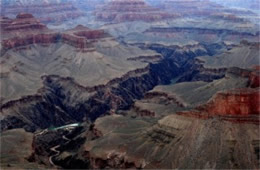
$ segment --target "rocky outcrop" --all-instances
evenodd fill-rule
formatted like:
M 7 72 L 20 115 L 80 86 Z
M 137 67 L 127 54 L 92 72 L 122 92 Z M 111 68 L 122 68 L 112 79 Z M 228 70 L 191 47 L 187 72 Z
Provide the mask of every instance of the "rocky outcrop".
M 32 14 L 26 13 L 20 13 L 22 14 L 18 14 L 15 19 L 10 19 L 6 17 L 1 17 L 1 18 L 0 22 L 2 31 L 6 34 L 13 34 L 19 32 L 38 31 L 42 31 L 42 32 L 47 30 L 47 27 L 43 24 L 38 21 Z M 4 37 L 7 37 L 9 35 L 4 35 Z
M 180 107 L 182 108 L 187 106 L 188 105 L 184 102 L 180 100 L 182 99 L 176 98 L 178 97 L 162 92 L 155 91 L 147 93 L 144 97 L 144 99 L 149 99 L 162 97 L 165 98 L 166 102 L 167 100 L 167 104 L 174 103 L 175 103 Z
M 248 39 L 252 38 L 256 40 L 257 36 L 258 37 L 257 32 L 256 34 L 247 32 L 242 32 L 226 29 L 213 29 L 203 28 L 183 27 L 179 27 L 163 28 L 153 27 L 155 28 L 151 28 L 145 31 L 145 33 L 152 36 L 152 35 L 156 35 L 172 37 L 173 38 L 178 37 L 179 33 L 180 35 L 184 34 L 183 35 L 189 34 L 196 33 L 196 35 L 200 35 L 204 40 L 208 38 L 210 41 L 214 41 L 218 38 L 217 37 L 223 36 L 223 40 L 227 41 L 232 40 L 231 38 L 236 38 L 240 40 L 243 39 Z M 199 38 L 196 39 L 199 40 Z
M 33 44 L 44 44 L 57 43 L 59 40 L 59 34 L 55 33 L 51 33 L 49 34 L 36 34 L 28 35 L 24 37 L 15 37 L 10 39 L 4 40 L 2 42 L 2 47 L 4 47 L 6 49 L 10 49 L 25 46 Z
M 229 69 L 225 68 L 205 68 L 202 61 L 196 58 L 196 59 L 193 60 L 186 63 L 186 67 L 187 69 L 185 73 L 177 80 L 178 84 L 179 82 L 196 81 L 201 81 L 210 82 L 214 80 L 215 79 L 219 79 L 224 77 L 226 72 Z
M 255 88 L 260 87 L 260 79 L 259 66 L 256 66 L 252 69 L 241 69 L 237 67 L 229 68 L 228 71 L 229 72 L 236 75 L 243 77 L 248 78 L 248 87 L 253 88 Z
M 134 104 L 133 109 L 137 114 L 138 117 L 155 117 L 156 113 L 147 109 L 144 109 L 139 107 L 135 105 Z
M 260 74 L 259 70 L 255 70 L 255 71 L 250 72 L 249 79 L 249 85 L 251 88 L 255 88 L 260 87 Z
M 105 116 L 95 121 L 94 126 L 102 132 L 104 135 L 93 140 L 86 140 L 83 146 L 78 151 L 76 156 L 63 150 L 68 162 L 70 160 L 89 161 L 85 168 L 101 169 L 104 168 L 129 168 L 165 169 L 169 168 L 173 169 L 177 168 L 184 169 L 209 168 L 217 168 L 221 169 L 228 168 L 258 168 L 257 153 L 255 150 L 257 144 L 259 144 L 259 131 L 256 124 L 239 124 L 222 121 L 217 119 L 203 120 L 173 114 L 164 117 L 155 123 L 148 123 L 148 121 L 121 116 Z M 59 165 L 66 167 L 65 160 L 64 163 Z M 245 146 L 251 149 L 244 149 Z M 58 157 L 62 159 L 62 155 Z
M 259 100 L 260 95 L 258 89 L 238 89 L 240 90 L 236 90 L 224 92 L 220 92 L 206 105 L 201 107 L 200 109 L 204 110 L 209 113 L 214 115 L 240 115 L 244 116 L 253 115 L 257 115 L 260 113 Z
M 105 33 L 104 30 L 92 30 L 86 27 L 80 25 L 70 30 L 61 33 L 50 30 L 43 24 L 41 23 L 30 14 L 18 14 L 16 19 L 2 18 L 1 23 L 1 28 L 3 28 L 3 32 L 4 34 L 2 42 L 2 48 L 7 50 L 8 49 L 25 46 L 33 44 L 48 44 L 62 42 L 70 45 L 82 51 L 86 52 L 93 51 L 94 49 L 93 43 L 101 40 L 102 42 L 106 38 L 111 38 L 109 34 Z
M 86 151 L 83 155 L 85 159 L 89 159 L 90 163 L 89 163 L 91 168 L 92 167 L 94 169 L 101 169 L 106 168 L 127 169 L 131 168 L 132 169 L 136 169 L 143 168 L 142 165 L 143 164 L 139 164 L 133 161 L 129 161 L 124 153 L 116 152 L 110 154 L 108 159 L 100 158 L 98 158 Z
M 92 44 L 98 41 L 102 41 L 106 38 L 113 38 L 108 34 L 103 31 L 105 30 L 92 30 L 88 28 L 81 25 L 80 25 L 72 29 L 67 31 L 61 34 L 61 41 L 65 43 L 69 44 L 79 49 L 90 49 L 87 51 L 93 51 L 94 46 Z
M 117 22 L 137 21 L 141 21 L 148 22 L 159 21 L 165 19 L 171 18 L 175 18 L 178 16 L 175 14 L 170 14 L 159 10 L 159 9 L 149 6 L 145 1 L 141 0 L 115 0 L 106 3 L 101 8 L 96 10 L 93 15 L 95 15 L 97 20 L 102 20 L 100 21 L 119 23 Z
M 246 88 L 242 89 L 237 89 L 229 91 L 225 91 L 217 93 L 207 104 L 202 105 L 198 107 L 194 110 L 182 112 L 177 113 L 186 116 L 192 116 L 200 118 L 206 119 L 214 117 L 219 117 L 225 120 L 233 121 L 238 122 L 246 122 L 255 123 L 259 124 L 260 122 L 259 116 L 260 112 L 259 101 L 260 97 L 259 88 L 253 89 L 249 88 Z
M 248 78 L 248 88 L 237 89 L 220 92 L 217 93 L 208 103 L 198 107 L 194 110 L 185 112 L 181 112 L 178 114 L 189 116 L 189 115 L 201 118 L 208 118 L 216 116 L 222 117 L 223 119 L 228 120 L 240 122 L 247 122 L 260 123 L 259 116 L 260 111 L 259 102 L 260 95 L 259 90 L 259 73 L 257 69 L 249 70 L 237 68 L 233 68 L 229 68 L 227 72 L 231 73 L 240 77 Z

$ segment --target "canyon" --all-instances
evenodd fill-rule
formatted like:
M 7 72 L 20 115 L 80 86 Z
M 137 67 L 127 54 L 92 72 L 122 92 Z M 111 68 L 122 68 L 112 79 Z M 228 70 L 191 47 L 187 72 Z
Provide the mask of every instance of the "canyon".
M 212 0 L 164 0 L 160 1 L 150 0 L 109 0 L 90 1 L 46 0 L 40 3 L 34 0 L 2 0 L 0 5 L 4 7 L 0 17 L 1 37 L 0 68 L 0 140 L 1 144 L 0 157 L 2 169 L 128 169 L 259 169 L 260 122 L 259 87 L 260 76 L 259 65 L 259 24 L 255 21 L 259 13 L 250 5 L 243 8 L 233 8 L 244 3 L 240 2 L 229 7 L 226 3 Z
M 45 162 L 44 166 L 53 167 L 45 157 L 50 157 L 55 165 L 65 168 L 70 168 L 73 162 L 77 162 L 77 168 L 153 168 L 180 167 L 187 168 L 198 167 L 198 163 L 202 167 L 234 168 L 239 167 L 257 167 L 257 160 L 258 132 L 253 130 L 259 125 L 259 108 L 257 103 L 259 96 L 259 89 L 254 85 L 251 75 L 258 72 L 245 69 L 232 68 L 227 70 L 209 69 L 199 66 L 205 63 L 195 57 L 190 59 L 191 54 L 187 53 L 182 54 L 178 48 L 179 53 L 169 56 L 164 56 L 163 60 L 156 64 L 151 63 L 148 70 L 136 71 L 123 78 L 115 80 L 103 86 L 93 88 L 93 90 L 79 86 L 69 78 L 63 79 L 58 76 L 49 76 L 45 78 L 45 89 L 36 101 L 36 96 L 9 103 L 1 108 L 4 114 L 9 113 L 14 109 L 24 116 L 28 121 L 15 115 L 5 118 L 1 123 L 4 132 L 17 127 L 22 127 L 29 131 L 34 131 L 39 128 L 44 129 L 52 125 L 57 126 L 80 121 L 84 119 L 86 123 L 72 131 L 68 130 L 49 130 L 41 132 L 32 143 L 36 148 L 32 156 L 32 160 Z M 192 66 L 200 70 L 197 74 L 192 73 L 193 77 L 198 77 L 186 85 L 196 83 L 206 77 L 208 82 L 199 82 L 199 94 L 194 93 L 194 100 L 187 99 L 172 93 L 172 89 L 162 92 L 157 92 L 159 88 L 149 92 L 157 83 L 169 84 L 168 79 L 180 76 L 178 81 L 185 83 L 187 75 L 180 72 L 189 68 L 194 71 L 189 62 L 185 61 L 185 56 L 189 60 L 195 59 L 197 66 Z M 222 156 L 218 157 L 222 163 L 213 163 L 217 159 L 213 156 L 198 160 L 190 164 L 185 164 L 185 156 L 178 157 L 176 152 L 167 152 L 171 147 L 182 148 L 188 148 L 185 153 L 197 158 L 197 148 L 194 148 L 200 135 L 206 135 L 204 145 L 208 145 L 207 141 L 216 141 L 209 148 L 214 148 L 219 145 L 216 138 L 223 139 L 224 144 L 222 148 L 228 152 L 219 152 Z M 245 144 L 254 149 L 243 152 L 252 156 L 249 162 L 243 162 L 244 157 L 234 157 L 236 152 L 241 152 L 247 138 L 240 139 L 237 135 L 242 131 L 226 131 L 220 134 L 217 129 L 238 129 L 238 126 L 246 128 L 250 134 L 251 143 Z M 44 121 L 48 102 L 56 105 L 49 108 L 56 118 L 50 117 Z M 163 155 L 173 153 L 176 157 L 173 163 Z M 201 46 L 197 47 L 198 51 L 194 53 L 194 45 L 189 52 L 193 54 L 201 55 Z M 208 75 L 221 74 L 220 78 L 209 80 Z M 205 100 L 197 101 L 196 96 L 205 96 Z M 57 146 L 58 154 L 52 153 L 52 148 Z M 228 92 L 217 93 L 224 86 Z M 135 101 L 134 106 L 129 111 L 125 110 Z M 46 136 L 51 135 L 56 137 L 56 142 Z M 174 65 L 178 60 L 178 64 L 184 63 L 181 68 Z M 204 103 L 209 100 L 208 104 L 200 106 L 200 102 Z M 131 152 L 135 146 L 139 149 L 134 149 L 139 152 Z M 155 148 L 151 152 L 146 149 L 151 147 Z M 62 139 L 63 133 L 69 141 Z M 180 96 L 184 93 L 176 89 Z M 40 140 L 49 140 L 50 144 L 44 142 Z M 186 87 L 178 83 L 177 84 L 180 88 Z M 228 90 L 235 87 L 241 90 Z M 207 72 L 207 76 L 198 76 Z M 188 96 L 192 94 L 184 89 Z M 151 105 L 145 107 L 146 103 L 151 103 Z M 196 101 L 193 104 L 186 101 Z M 106 112 L 105 117 L 99 117 Z M 61 133 L 59 139 L 56 133 Z M 103 148 L 100 151 L 93 148 Z M 204 56 L 209 53 L 206 49 Z M 106 145 L 108 141 L 113 145 Z M 30 109 L 35 111 L 29 114 Z M 81 116 L 77 113 L 86 113 Z M 190 140 L 195 143 L 186 143 Z M 93 93 L 89 97 L 87 93 Z M 210 93 L 207 97 L 204 93 Z M 177 110 L 177 114 L 171 113 Z M 152 155 L 147 157 L 143 154 Z M 232 152 L 228 150 L 223 148 L 229 148 Z M 205 163 L 210 161 L 211 165 Z M 191 90 L 195 88 L 187 87 Z M 26 108 L 26 112 L 21 111 Z M 71 147 L 71 152 L 67 149 Z M 60 117 L 64 119 L 55 119 Z M 42 147 L 44 143 L 48 144 Z M 251 95 L 255 96 L 254 100 Z M 70 90 L 66 88 L 70 86 Z
M 50 44 L 54 43 L 63 42 L 68 44 L 78 49 L 84 50 L 93 47 L 92 43 L 96 41 L 95 39 L 101 39 L 105 40 L 105 38 L 109 38 L 109 35 L 104 32 L 104 30 L 92 30 L 86 27 L 79 25 L 73 29 L 61 33 L 53 31 L 49 29 L 43 24 L 38 21 L 33 15 L 24 13 L 22 13 L 18 15 L 17 14 L 16 19 L 2 18 L 1 21 L 1 26 L 3 30 L 4 35 L 2 43 L 2 48 L 5 50 L 33 44 Z M 29 29 L 33 32 L 28 32 Z

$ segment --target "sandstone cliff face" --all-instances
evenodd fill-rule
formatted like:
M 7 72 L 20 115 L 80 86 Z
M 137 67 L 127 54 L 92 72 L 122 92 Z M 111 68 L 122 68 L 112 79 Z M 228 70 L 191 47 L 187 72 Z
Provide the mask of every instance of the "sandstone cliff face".
M 26 13 L 20 13 L 22 14 L 18 14 L 15 19 L 10 19 L 6 17 L 2 17 L 0 21 L 2 31 L 7 34 L 14 34 L 20 31 L 20 32 L 37 31 L 42 31 L 42 32 L 47 30 L 47 27 L 43 24 L 38 21 L 33 15 Z M 4 35 L 4 37 L 7 37 L 9 35 Z
M 75 47 L 84 51 L 84 49 L 86 49 L 85 51 L 93 51 L 94 46 L 93 42 L 94 43 L 98 41 L 103 41 L 107 38 L 113 38 L 108 34 L 103 31 L 105 30 L 92 30 L 86 27 L 80 25 L 72 29 L 67 31 L 61 34 L 61 41 L 65 43 L 69 44 Z
M 51 34 L 42 34 L 28 35 L 24 37 L 15 37 L 10 39 L 4 40 L 2 42 L 2 47 L 4 47 L 6 49 L 11 49 L 13 48 L 25 46 L 33 44 L 47 44 L 54 43 L 58 42 L 59 38 L 59 34 L 53 33 L 49 33 Z
M 2 18 L 1 21 L 1 27 L 3 30 L 4 34 L 2 42 L 2 48 L 6 49 L 10 49 L 29 45 L 34 44 L 48 44 L 62 42 L 70 45 L 82 51 L 86 52 L 93 51 L 93 43 L 106 38 L 111 37 L 102 30 L 92 30 L 86 27 L 80 25 L 73 29 L 66 31 L 62 33 L 53 31 L 49 29 L 43 24 L 41 23 L 30 14 L 24 14 L 26 13 L 17 15 L 16 19 Z
M 216 117 L 220 117 L 221 119 L 235 122 L 248 123 L 252 123 L 259 124 L 260 122 L 259 116 L 260 112 L 259 100 L 260 96 L 259 88 L 253 89 L 247 88 L 243 88 L 245 89 L 237 89 L 229 91 L 220 92 L 215 95 L 208 103 L 200 106 L 190 111 L 178 112 L 179 115 L 195 117 L 205 119 Z
M 260 122 L 259 118 L 260 110 L 259 102 L 260 98 L 259 83 L 259 74 L 257 68 L 251 69 L 242 69 L 235 67 L 228 69 L 228 72 L 234 75 L 248 79 L 246 88 L 242 88 L 229 90 L 221 91 L 215 94 L 207 103 L 197 107 L 194 110 L 182 112 L 179 112 L 180 115 L 193 116 L 205 119 L 215 117 L 222 117 L 223 119 L 238 122 L 247 122 L 258 123 Z
M 202 107 L 202 109 L 205 108 L 205 111 L 213 115 L 242 115 L 240 116 L 258 115 L 260 112 L 259 99 L 260 95 L 258 89 L 237 89 L 239 90 L 235 90 L 226 92 L 221 92 L 216 95 L 206 106 Z

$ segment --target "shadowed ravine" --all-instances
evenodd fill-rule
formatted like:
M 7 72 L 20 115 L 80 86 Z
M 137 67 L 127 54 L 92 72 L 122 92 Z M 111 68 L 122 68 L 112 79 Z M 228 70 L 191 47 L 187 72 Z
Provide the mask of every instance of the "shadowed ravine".
M 134 99 L 141 99 L 147 91 L 160 84 L 169 84 L 173 78 L 181 75 L 185 76 L 181 79 L 196 77 L 203 68 L 204 67 L 192 62 L 196 56 L 210 54 L 210 51 L 202 52 L 199 50 L 195 52 L 173 53 L 174 49 L 169 49 L 165 47 L 157 49 L 158 52 L 163 51 L 164 58 L 160 61 L 158 63 L 150 64 L 143 70 L 132 71 L 131 74 L 127 74 L 121 78 L 119 78 L 112 80 L 105 85 L 95 87 L 91 89 L 80 86 L 70 78 L 62 78 L 58 76 L 47 76 L 43 78 L 44 87 L 40 89 L 38 94 L 34 96 L 28 96 L 16 101 L 12 101 L 5 104 L 1 107 L 1 110 L 10 110 L 9 113 L 16 109 L 20 114 L 16 116 L 10 116 L 3 120 L 1 120 L 1 129 L 3 130 L 15 128 L 24 128 L 29 131 L 34 131 L 38 128 L 45 129 L 52 125 L 55 126 L 60 126 L 71 123 L 80 122 L 84 119 L 93 121 L 102 115 L 108 114 L 112 114 L 120 109 L 128 109 L 132 104 Z M 217 76 L 205 76 L 199 78 L 207 81 L 211 81 L 214 79 L 223 77 L 225 70 L 219 72 Z M 165 52 L 169 50 L 169 55 Z M 216 72 L 216 70 L 211 71 Z

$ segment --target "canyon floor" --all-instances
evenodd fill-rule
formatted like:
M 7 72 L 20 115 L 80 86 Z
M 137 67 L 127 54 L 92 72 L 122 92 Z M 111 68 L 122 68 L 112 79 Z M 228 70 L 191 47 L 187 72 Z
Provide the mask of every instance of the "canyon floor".
M 259 0 L 252 0 L 245 5 L 244 1 L 188 0 L 95 0 L 72 0 L 46 0 L 41 2 L 34 0 L 2 0 L 0 4 L 2 9 L 0 18 L 1 34 L 0 59 L 0 151 L 1 169 L 181 169 L 259 169 L 260 127 L 260 69 L 259 56 L 260 52 L 259 31 Z

